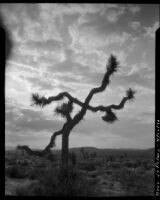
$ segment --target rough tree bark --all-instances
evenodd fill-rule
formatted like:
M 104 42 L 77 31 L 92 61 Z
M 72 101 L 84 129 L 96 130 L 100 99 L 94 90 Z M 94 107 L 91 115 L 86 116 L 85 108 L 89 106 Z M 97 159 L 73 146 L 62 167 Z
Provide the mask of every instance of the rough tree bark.
M 62 133 L 62 151 L 61 155 L 62 165 L 63 170 L 69 171 L 68 170 L 68 157 L 69 151 L 68 153 L 69 149 L 69 134 L 68 133 L 64 133 L 63 135 Z
M 113 111 L 113 110 L 117 110 L 122 109 L 127 101 L 128 100 L 133 100 L 134 98 L 135 91 L 131 89 L 131 88 L 126 91 L 126 96 L 122 98 L 122 99 L 118 105 L 116 105 L 112 104 L 108 106 L 104 106 L 100 105 L 101 106 L 94 107 L 90 105 L 89 104 L 93 96 L 96 94 L 104 91 L 110 82 L 110 77 L 116 72 L 118 67 L 119 67 L 119 62 L 117 61 L 115 56 L 111 55 L 108 61 L 107 68 L 100 86 L 92 89 L 91 90 L 87 96 L 84 102 L 84 103 L 79 100 L 78 99 L 71 96 L 68 92 L 64 92 L 60 93 L 56 96 L 52 96 L 48 98 L 42 97 L 41 97 L 37 94 L 32 94 L 33 105 L 37 105 L 43 107 L 53 102 L 53 101 L 57 101 L 61 100 L 65 97 L 68 98 L 68 103 L 64 103 L 59 107 L 56 108 L 55 111 L 58 115 L 59 114 L 66 119 L 66 121 L 61 130 L 60 130 L 52 134 L 49 144 L 45 147 L 45 149 L 39 152 L 38 153 L 32 150 L 27 146 L 27 150 L 30 154 L 41 156 L 47 154 L 50 150 L 52 148 L 55 146 L 55 140 L 58 135 L 62 135 L 62 148 L 61 155 L 62 165 L 63 169 L 68 169 L 68 163 L 69 135 L 72 130 L 83 118 L 87 111 L 88 110 L 95 112 L 100 111 L 105 113 L 104 117 L 103 115 L 101 119 L 108 123 L 112 123 L 118 119 Z M 72 119 L 71 115 L 73 108 L 73 103 L 78 105 L 82 108 L 81 109 Z M 26 149 L 21 146 L 19 147 L 22 149 Z

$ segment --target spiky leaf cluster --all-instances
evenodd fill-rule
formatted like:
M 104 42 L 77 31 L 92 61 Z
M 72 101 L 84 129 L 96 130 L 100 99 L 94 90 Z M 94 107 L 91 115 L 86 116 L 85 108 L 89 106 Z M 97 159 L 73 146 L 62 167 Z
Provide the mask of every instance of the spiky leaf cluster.
M 48 102 L 46 98 L 42 96 L 41 96 L 37 93 L 33 94 L 32 95 L 32 101 L 34 105 L 35 103 L 35 105 L 43 107 L 44 106 L 47 104 L 48 104 Z
M 119 67 L 119 62 L 118 62 L 116 57 L 113 55 L 111 55 L 108 60 L 108 63 L 106 67 L 107 69 L 107 71 L 110 75 L 117 71 L 117 70 Z
M 131 89 L 130 87 L 126 92 L 127 97 L 129 100 L 133 100 L 135 98 L 134 95 L 136 92 L 136 91 Z
M 109 110 L 106 111 L 106 113 L 102 118 L 105 122 L 109 123 L 113 123 L 114 121 L 118 120 L 118 119 L 115 114 L 115 113 L 112 112 L 110 108 Z
M 67 116 L 72 112 L 73 108 L 73 102 L 70 101 L 66 103 L 61 103 L 63 104 L 59 106 L 55 109 L 55 113 L 62 116 L 62 117 L 66 117 Z

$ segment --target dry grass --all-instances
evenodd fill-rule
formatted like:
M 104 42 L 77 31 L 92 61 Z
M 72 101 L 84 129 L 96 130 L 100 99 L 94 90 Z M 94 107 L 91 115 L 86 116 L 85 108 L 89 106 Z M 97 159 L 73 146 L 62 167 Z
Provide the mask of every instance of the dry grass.
M 135 158 L 134 159 L 116 158 L 112 161 L 107 162 L 103 162 L 103 158 L 99 157 L 94 158 L 84 161 L 82 157 L 77 158 L 76 164 L 74 167 L 71 163 L 67 177 L 64 172 L 60 170 L 59 163 L 59 158 L 54 157 L 41 159 L 37 157 L 30 157 L 22 155 L 12 153 L 6 155 L 6 172 L 5 170 L 6 178 L 6 195 L 21 196 L 133 196 L 137 195 L 144 196 L 152 196 L 154 192 L 154 170 L 152 160 L 142 159 L 141 161 Z M 26 165 L 16 163 L 17 158 L 24 161 Z

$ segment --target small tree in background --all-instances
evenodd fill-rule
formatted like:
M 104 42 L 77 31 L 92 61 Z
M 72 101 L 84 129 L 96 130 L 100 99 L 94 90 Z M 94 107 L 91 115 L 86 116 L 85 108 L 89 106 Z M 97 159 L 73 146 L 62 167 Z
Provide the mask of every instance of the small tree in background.
M 117 117 L 113 110 L 117 110 L 122 109 L 127 101 L 128 100 L 133 100 L 134 98 L 135 91 L 130 88 L 126 91 L 126 96 L 122 98 L 121 102 L 117 105 L 112 104 L 112 105 L 105 106 L 101 105 L 94 107 L 89 104 L 91 100 L 94 95 L 104 91 L 109 84 L 111 75 L 112 75 L 116 72 L 119 67 L 119 63 L 114 55 L 111 55 L 108 60 L 105 73 L 100 86 L 92 89 L 91 90 L 83 102 L 76 98 L 72 96 L 67 92 L 64 92 L 60 93 L 56 96 L 52 96 L 48 98 L 41 96 L 38 94 L 32 94 L 32 98 L 33 104 L 31 105 L 36 105 L 42 107 L 42 108 L 47 105 L 55 101 L 59 101 L 64 99 L 65 97 L 69 100 L 68 101 L 67 103 L 63 103 L 55 109 L 55 113 L 59 115 L 65 119 L 65 122 L 61 130 L 54 132 L 50 139 L 50 141 L 48 145 L 38 154 L 40 155 L 44 155 L 49 152 L 51 148 L 55 147 L 55 140 L 57 136 L 62 135 L 62 147 L 61 154 L 62 168 L 66 170 L 67 170 L 68 166 L 68 156 L 69 140 L 69 136 L 74 127 L 83 119 L 87 111 L 89 110 L 93 112 L 101 111 L 101 112 L 105 114 L 102 116 L 102 120 L 107 123 L 112 123 L 116 121 Z M 80 112 L 76 113 L 74 117 L 71 117 L 71 112 L 72 114 L 74 104 L 76 104 L 80 106 L 81 107 Z M 30 154 L 32 151 L 33 155 L 35 152 L 28 147 Z M 20 147 L 23 148 L 23 146 Z M 36 154 L 37 156 L 37 151 Z

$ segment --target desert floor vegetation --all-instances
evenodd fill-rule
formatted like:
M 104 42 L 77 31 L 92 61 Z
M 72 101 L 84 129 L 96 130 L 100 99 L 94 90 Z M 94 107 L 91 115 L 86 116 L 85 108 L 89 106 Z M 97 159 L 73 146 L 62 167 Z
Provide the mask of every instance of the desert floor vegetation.
M 126 157 L 121 155 L 113 155 L 110 159 L 111 155 L 97 155 L 93 157 L 92 153 L 88 153 L 88 159 L 86 159 L 80 154 L 75 154 L 70 157 L 68 173 L 63 172 L 60 166 L 60 154 L 56 155 L 54 153 L 48 156 L 42 158 L 35 156 L 28 156 L 27 154 L 23 154 L 17 151 L 6 151 L 5 168 L 5 195 L 10 196 L 154 196 L 154 162 L 153 158 L 145 157 L 146 156 L 140 158 L 137 156 Z

